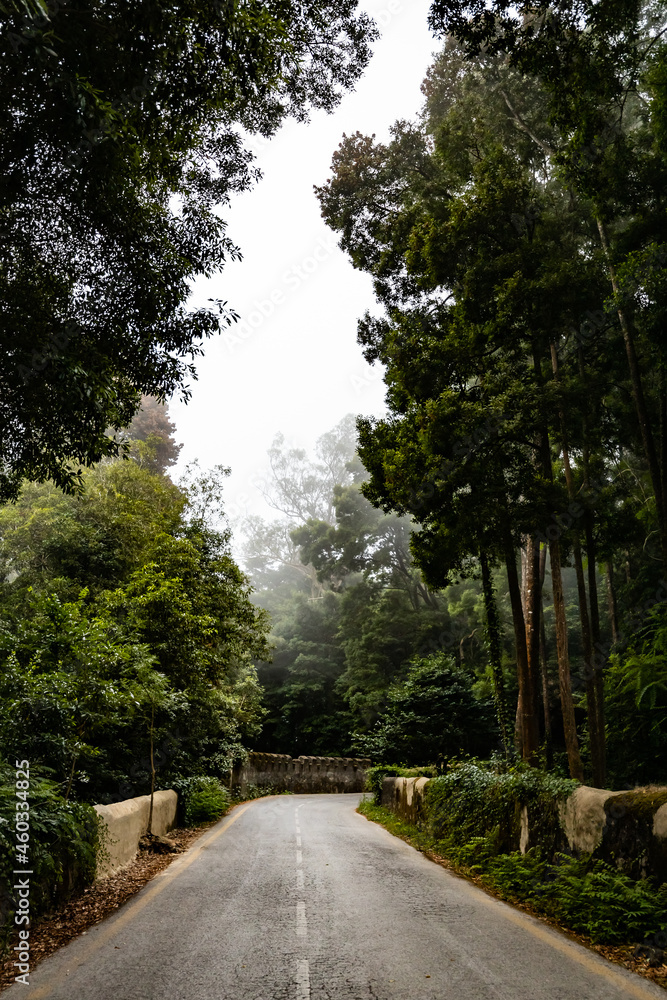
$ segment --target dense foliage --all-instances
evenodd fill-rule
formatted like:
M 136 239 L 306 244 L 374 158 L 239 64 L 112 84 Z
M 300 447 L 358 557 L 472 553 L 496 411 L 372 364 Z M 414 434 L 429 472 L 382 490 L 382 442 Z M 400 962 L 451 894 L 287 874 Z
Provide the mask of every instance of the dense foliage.
M 287 0 L 160 3 L 149 0 L 131 4 L 73 0 L 65 3 L 3 5 L 0 11 L 0 98 L 5 126 L 0 135 L 0 323 L 0 498 L 16 496 L 23 476 L 71 488 L 80 481 L 80 467 L 115 453 L 117 445 L 105 430 L 128 425 L 143 392 L 164 398 L 178 390 L 188 398 L 193 356 L 201 354 L 203 341 L 237 318 L 224 302 L 193 309 L 187 302 L 193 277 L 218 273 L 227 261 L 241 256 L 219 211 L 235 193 L 250 188 L 258 176 L 245 136 L 272 136 L 286 117 L 306 119 L 310 108 L 332 109 L 365 68 L 376 31 L 370 18 L 357 12 L 357 0 L 323 0 L 305 5 Z
M 499 738 L 489 702 L 495 690 L 487 671 L 484 615 L 479 589 L 473 580 L 463 581 L 441 596 L 430 590 L 414 566 L 409 547 L 411 527 L 409 520 L 376 512 L 360 492 L 361 470 L 355 456 L 355 435 L 348 418 L 320 441 L 318 460 L 285 450 L 279 437 L 270 454 L 273 475 L 265 490 L 285 516 L 282 522 L 264 523 L 255 518 L 246 523 L 246 563 L 257 590 L 255 600 L 272 614 L 273 661 L 257 665 L 268 713 L 256 749 L 295 754 L 366 754 L 383 761 L 421 764 L 459 753 L 463 745 L 479 753 L 496 748 Z M 508 647 L 504 667 L 512 687 Z M 447 657 L 456 652 L 456 667 Z
M 97 814 L 89 804 L 64 800 L 59 786 L 38 770 L 31 769 L 29 805 L 30 825 L 29 853 L 30 863 L 30 907 L 33 918 L 49 911 L 73 891 L 89 884 L 94 879 L 100 848 Z M 11 888 L 17 881 L 16 869 L 21 869 L 16 850 L 17 838 L 13 820 L 16 809 L 16 774 L 13 758 L 6 764 L 0 761 L 0 904 L 0 951 L 8 943 L 10 932 L 14 930 L 13 917 L 16 906 L 16 895 Z
M 554 762 L 564 748 L 570 776 L 596 784 L 664 778 L 664 764 L 649 765 L 649 753 L 665 762 L 660 627 L 644 635 L 651 607 L 664 607 L 667 552 L 664 489 L 667 466 L 665 284 L 664 23 L 650 4 L 508 5 L 447 2 L 432 4 L 431 22 L 446 39 L 423 84 L 424 106 L 416 121 L 397 121 L 387 142 L 359 134 L 345 136 L 334 156 L 331 178 L 317 190 L 325 220 L 337 233 L 354 266 L 372 276 L 380 312 L 360 320 L 358 338 L 368 361 L 385 366 L 387 414 L 358 420 L 359 456 L 369 475 L 360 492 L 387 515 L 414 520 L 410 553 L 427 586 L 438 592 L 465 577 L 481 577 L 489 672 L 493 681 L 499 725 L 507 745 L 516 742 L 524 760 Z M 501 566 L 511 613 L 516 700 L 506 685 L 504 617 L 499 607 Z
M 549 853 L 553 853 L 555 833 L 557 829 L 557 805 L 569 796 L 576 786 L 576 782 L 555 776 L 524 765 L 508 768 L 499 762 L 493 765 L 470 761 L 450 767 L 446 774 L 437 777 L 427 785 L 427 809 L 429 826 L 436 839 L 450 841 L 453 845 L 461 846 L 473 838 L 487 838 L 496 854 L 518 847 L 521 809 L 525 806 L 530 809 L 532 838 Z
M 16 504 L 0 509 L 1 557 L 5 576 L 0 588 L 0 753 L 8 757 L 17 745 L 34 766 L 44 765 L 65 796 L 100 802 L 149 792 L 155 776 L 164 787 L 171 778 L 196 775 L 223 776 L 260 728 L 260 695 L 251 658 L 268 655 L 265 615 L 251 604 L 248 583 L 231 557 L 229 529 L 213 530 L 198 512 L 194 487 L 190 493 L 132 461 L 103 464 L 85 474 L 83 493 L 67 496 L 49 484 L 25 486 Z
M 460 754 L 485 755 L 494 749 L 497 742 L 493 703 L 474 698 L 469 674 L 457 666 L 451 657 L 435 654 L 428 658 L 413 660 L 404 680 L 390 687 L 387 693 L 387 704 L 381 719 L 369 733 L 356 738 L 355 745 L 362 755 L 380 761 L 398 760 L 414 765 L 425 760 L 439 766 Z

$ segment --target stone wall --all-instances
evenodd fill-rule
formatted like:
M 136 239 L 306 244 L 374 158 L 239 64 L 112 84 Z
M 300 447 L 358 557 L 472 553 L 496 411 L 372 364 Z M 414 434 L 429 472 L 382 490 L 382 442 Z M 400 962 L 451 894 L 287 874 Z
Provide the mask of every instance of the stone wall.
M 385 777 L 383 780 L 381 801 L 383 806 L 391 810 L 404 820 L 418 826 L 422 826 L 426 820 L 426 815 L 424 809 L 424 791 L 430 779 L 423 777 Z
M 147 830 L 150 805 L 150 795 L 146 795 L 106 805 L 94 805 L 104 827 L 103 834 L 104 855 L 98 861 L 97 877 L 102 877 L 133 860 L 138 850 L 140 840 Z M 175 826 L 178 796 L 174 790 L 155 791 L 152 822 L 152 833 L 163 836 Z
M 365 789 L 366 773 L 372 762 L 366 759 L 304 756 L 293 758 L 288 755 L 251 752 L 246 763 L 233 771 L 232 786 L 238 786 L 243 793 L 249 784 L 259 787 L 272 786 L 277 792 L 288 791 L 296 793 L 332 793 L 359 792 Z
M 573 854 L 591 853 L 607 861 L 634 878 L 652 876 L 662 881 L 667 881 L 667 788 L 645 788 L 615 792 L 580 785 L 558 809 L 558 829 L 554 831 L 554 842 L 558 848 Z M 382 804 L 405 820 L 419 826 L 428 821 L 423 795 L 430 778 L 385 777 L 382 786 Z M 524 853 L 537 842 L 533 832 L 542 817 L 532 817 L 527 807 L 517 803 L 517 808 L 521 808 L 518 842 L 512 846 Z
M 667 881 L 667 788 L 640 788 L 627 791 L 615 792 L 579 786 L 560 808 L 560 823 L 570 850 L 576 853 L 588 851 L 616 865 L 627 874 L 635 878 L 652 875 L 663 881 Z

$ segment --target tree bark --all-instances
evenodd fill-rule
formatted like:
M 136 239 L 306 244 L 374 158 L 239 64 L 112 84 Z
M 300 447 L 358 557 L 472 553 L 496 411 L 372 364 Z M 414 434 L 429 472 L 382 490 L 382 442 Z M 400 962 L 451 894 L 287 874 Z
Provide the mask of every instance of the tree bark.
M 531 681 L 526 640 L 526 629 L 521 598 L 521 592 L 517 570 L 515 553 L 509 526 L 506 530 L 505 545 L 505 556 L 510 599 L 512 611 L 516 650 L 518 683 L 519 689 L 521 755 L 524 760 L 535 760 L 539 745 L 539 732 L 535 707 L 533 703 Z
M 557 538 L 549 541 L 549 548 L 552 578 L 553 601 L 555 613 L 560 699 L 563 718 L 564 733 L 570 773 L 572 778 L 583 781 L 584 775 L 579 748 L 571 686 L 566 613 L 562 583 L 560 556 L 560 546 Z
M 553 761 L 553 744 L 551 714 L 549 695 L 549 684 L 548 663 L 545 622 L 544 617 L 544 583 L 546 572 L 547 546 L 540 546 L 540 668 L 546 752 L 547 767 L 551 768 Z
M 507 707 L 505 699 L 504 682 L 502 667 L 501 627 L 498 613 L 493 584 L 488 559 L 485 550 L 480 550 L 480 563 L 482 574 L 482 585 L 487 625 L 487 631 L 489 646 L 489 654 L 492 671 L 497 715 L 505 754 L 509 755 L 510 741 Z
M 606 747 L 604 685 L 604 663 L 606 659 L 600 651 L 602 647 L 596 565 L 596 553 L 592 522 L 592 518 L 587 510 L 585 523 L 586 533 L 586 548 L 588 560 L 588 586 L 590 606 L 592 653 L 590 668 L 592 670 L 597 714 L 597 773 L 594 766 L 594 783 L 601 788 L 605 788 L 606 776 Z
M 607 593 L 612 639 L 614 644 L 618 643 L 619 632 L 617 606 L 613 570 L 613 564 L 610 559 L 605 565 L 607 582 Z
M 151 782 L 150 799 L 149 813 L 147 831 L 148 836 L 152 834 L 152 822 L 153 814 L 154 794 L 156 773 L 154 763 L 154 712 L 155 708 L 154 703 L 151 703 L 150 745 Z
M 576 526 L 572 527 L 573 555 L 577 585 L 579 611 L 584 659 L 583 669 L 587 706 L 587 716 L 594 787 L 603 787 L 604 769 L 601 764 L 601 756 L 599 724 L 600 713 L 598 708 L 593 653 L 593 643 L 582 555 L 580 529 Z M 569 499 L 574 502 L 576 493 L 569 452 L 569 438 L 564 411 L 559 407 L 559 419 L 561 431 L 561 446 L 566 484 Z M 557 345 L 552 341 L 551 346 L 552 368 L 555 380 L 559 382 Z
M 594 522 L 592 509 L 589 503 L 585 503 L 584 520 L 588 566 L 588 588 L 590 607 L 590 623 L 592 654 L 589 666 L 593 673 L 593 682 L 595 702 L 597 714 L 597 760 L 594 764 L 594 783 L 599 783 L 598 787 L 604 788 L 606 781 L 606 744 L 604 688 L 604 668 L 606 657 L 601 654 L 601 634 L 596 564 L 596 551 L 593 527 Z M 583 457 L 584 485 L 587 495 L 590 495 L 590 461 L 588 419 L 584 414 L 582 427 L 583 435 Z M 583 351 L 580 346 L 578 350 L 578 364 L 582 383 L 585 383 L 586 372 Z
M 540 694 L 540 624 L 541 602 L 540 559 L 540 542 L 533 536 L 529 536 L 526 543 L 526 585 L 524 611 L 526 623 L 526 639 L 531 691 L 531 702 L 537 723 Z
M 644 394 L 642 378 L 636 351 L 632 330 L 624 309 L 619 302 L 617 313 L 623 335 L 630 374 L 633 399 L 641 432 L 643 448 L 648 467 L 655 498 L 663 563 L 667 566 L 667 525 L 665 519 L 664 493 L 662 487 L 662 477 Z M 620 296 L 620 289 L 615 267 L 613 263 L 606 231 L 603 221 L 598 218 L 597 222 L 602 246 L 606 257 L 611 284 L 615 295 Z

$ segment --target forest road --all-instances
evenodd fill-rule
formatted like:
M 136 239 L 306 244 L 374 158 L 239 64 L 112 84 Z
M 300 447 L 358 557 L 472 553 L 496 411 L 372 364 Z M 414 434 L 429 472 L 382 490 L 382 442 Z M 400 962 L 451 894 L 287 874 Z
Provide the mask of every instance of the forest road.
M 237 807 L 112 917 L 88 931 L 31 972 L 29 988 L 17 982 L 5 994 L 12 1000 L 285 1000 L 542 1000 L 623 1000 L 666 996 L 663 990 L 611 964 L 543 924 L 498 901 L 434 863 L 355 812 L 359 794 L 274 796 Z

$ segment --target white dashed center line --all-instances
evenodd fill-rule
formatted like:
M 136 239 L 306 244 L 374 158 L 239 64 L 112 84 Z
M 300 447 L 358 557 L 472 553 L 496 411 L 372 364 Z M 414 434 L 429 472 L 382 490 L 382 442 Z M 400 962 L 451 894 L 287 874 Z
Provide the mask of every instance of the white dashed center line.
M 309 965 L 308 960 L 297 960 L 296 967 L 296 1000 L 310 1000 L 311 996 Z M 304 874 L 301 866 L 303 861 L 301 848 L 302 844 L 299 820 L 299 806 L 295 810 L 296 853 L 297 873 L 297 890 L 304 890 Z M 296 933 L 299 938 L 307 938 L 306 903 L 299 900 L 296 904 Z
M 297 936 L 303 937 L 307 936 L 307 924 L 305 908 L 305 902 L 299 901 L 296 905 L 296 930 Z
M 296 992 L 296 1000 L 310 1000 L 311 995 L 309 973 L 309 965 L 308 961 L 302 960 L 297 961 L 296 982 L 297 989 Z

